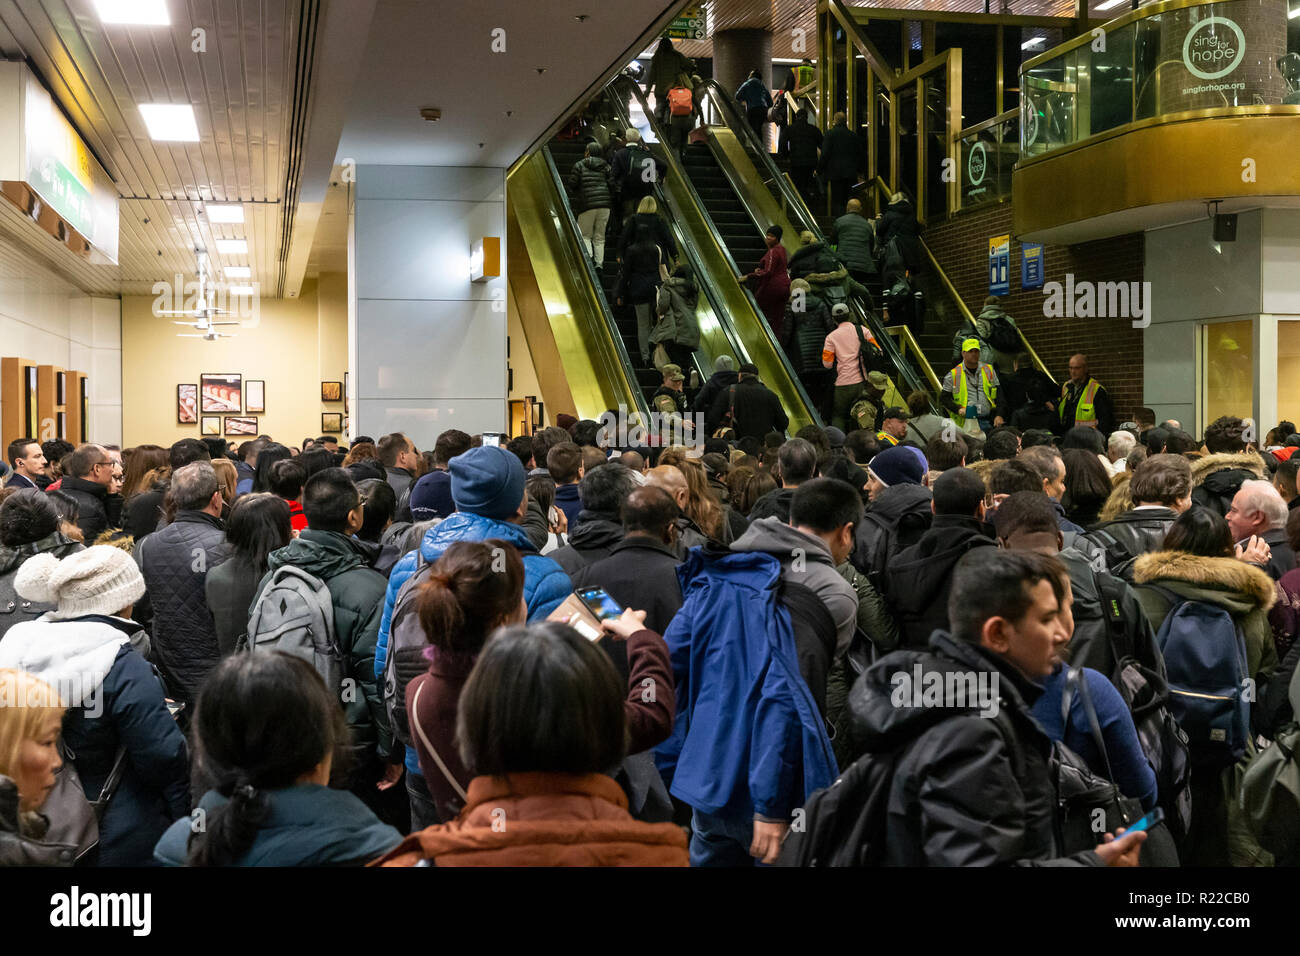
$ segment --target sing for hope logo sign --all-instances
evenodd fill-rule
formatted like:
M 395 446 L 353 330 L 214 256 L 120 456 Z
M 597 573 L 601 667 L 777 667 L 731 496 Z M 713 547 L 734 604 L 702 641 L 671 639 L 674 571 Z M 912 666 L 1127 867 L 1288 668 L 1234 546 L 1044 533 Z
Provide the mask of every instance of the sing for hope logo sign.
M 1224 17 L 1212 16 L 1197 23 L 1188 31 L 1183 44 L 1182 58 L 1185 66 L 1192 74 L 1202 79 L 1214 79 L 1228 75 L 1240 65 L 1245 55 L 1245 39 L 1243 31 L 1233 20 Z

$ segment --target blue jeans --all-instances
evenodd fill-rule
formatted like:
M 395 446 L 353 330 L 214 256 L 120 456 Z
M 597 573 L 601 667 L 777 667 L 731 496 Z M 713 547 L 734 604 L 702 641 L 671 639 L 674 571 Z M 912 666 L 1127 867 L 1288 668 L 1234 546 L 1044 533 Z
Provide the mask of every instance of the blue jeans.
M 753 836 L 752 814 L 742 817 L 723 816 L 706 813 L 696 809 L 692 815 L 692 834 L 689 847 L 690 863 L 691 867 L 739 867 L 755 865 L 756 861 L 749 852 Z

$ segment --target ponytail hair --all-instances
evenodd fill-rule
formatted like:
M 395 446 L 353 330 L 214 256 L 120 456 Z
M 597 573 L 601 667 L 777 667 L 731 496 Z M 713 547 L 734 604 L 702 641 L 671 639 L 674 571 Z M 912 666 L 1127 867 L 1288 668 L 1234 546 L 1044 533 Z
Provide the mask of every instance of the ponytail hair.
M 481 542 L 456 542 L 449 547 L 434 565 L 417 598 L 417 610 L 421 624 L 432 646 L 446 652 L 477 654 L 492 631 L 516 611 L 522 598 L 525 573 L 521 556 L 515 547 L 503 540 L 492 539 Z
M 342 757 L 349 737 L 342 707 L 308 661 L 282 652 L 260 652 L 226 657 L 208 677 L 200 694 L 193 726 L 199 776 L 213 781 L 213 789 L 229 800 L 208 813 L 203 831 L 191 834 L 187 861 L 190 866 L 236 866 L 252 846 L 270 811 L 269 791 L 289 788 L 328 759 Z M 337 758 L 332 769 L 346 773 Z

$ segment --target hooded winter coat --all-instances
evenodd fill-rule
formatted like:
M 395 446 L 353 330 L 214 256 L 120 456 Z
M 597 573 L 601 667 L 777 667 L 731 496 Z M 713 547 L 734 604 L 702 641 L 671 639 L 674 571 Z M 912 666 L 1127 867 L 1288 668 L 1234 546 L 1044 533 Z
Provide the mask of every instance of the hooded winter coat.
M 270 812 L 258 828 L 251 847 L 234 865 L 248 866 L 307 867 L 361 865 L 392 848 L 401 841 L 401 833 L 381 821 L 353 793 L 312 784 L 304 784 L 267 792 Z M 186 866 L 191 826 L 188 818 L 176 822 L 157 843 L 154 853 L 156 861 L 168 866 Z M 215 791 L 208 791 L 198 806 L 210 814 L 229 800 Z
M 468 804 L 456 820 L 413 833 L 374 866 L 413 866 L 426 858 L 438 866 L 687 866 L 689 861 L 684 831 L 673 823 L 640 823 L 629 815 L 627 797 L 614 780 L 603 774 L 526 773 L 512 773 L 509 778 L 475 777 L 467 788 Z M 511 823 L 503 828 L 495 824 L 502 814 Z
M 872 503 L 855 531 L 855 544 L 851 559 L 854 566 L 869 577 L 883 573 L 888 561 L 904 548 L 916 543 L 930 526 L 933 516 L 931 508 L 932 494 L 930 489 L 918 484 L 898 484 L 883 489 Z
M 745 533 L 730 545 L 733 552 L 760 552 L 772 555 L 781 563 L 781 574 L 784 579 L 796 581 L 811 589 L 826 605 L 836 625 L 836 657 L 847 650 L 855 629 L 858 607 L 858 594 L 837 570 L 830 550 L 822 540 L 792 527 L 774 516 L 752 521 Z
M 205 584 L 206 572 L 225 561 L 231 552 L 221 520 L 203 511 L 179 511 L 172 523 L 139 541 L 133 554 L 145 580 L 148 592 L 136 609 L 135 618 L 147 625 L 152 620 L 153 662 L 160 668 L 170 696 L 182 701 L 193 701 L 203 680 L 220 659 L 220 649 L 213 619 L 206 602 Z
M 1193 486 L 1192 498 L 1194 503 L 1211 509 L 1221 516 L 1225 516 L 1231 507 L 1232 500 L 1243 481 L 1268 478 L 1267 467 L 1260 456 L 1252 450 L 1240 453 L 1218 453 L 1207 455 L 1191 462 Z
M 674 796 L 700 811 L 747 821 L 756 813 L 770 820 L 784 820 L 816 790 L 829 785 L 838 773 L 822 716 L 800 668 L 791 613 L 780 600 L 781 566 L 770 554 L 693 549 L 678 572 L 685 600 L 664 637 L 672 659 L 677 697 L 677 715 L 671 737 L 656 749 L 656 763 Z
M 36 554 L 48 552 L 60 559 L 85 549 L 83 545 L 70 539 L 57 531 L 45 538 L 14 548 L 0 546 L 0 639 L 13 626 L 21 622 L 33 620 L 54 609 L 54 605 L 30 601 L 17 595 L 12 584 L 17 571 L 26 560 Z
M 120 526 L 122 503 L 121 495 L 109 495 L 107 486 L 81 478 L 65 475 L 59 488 L 77 500 L 79 507 L 78 526 L 82 532 L 85 540 L 93 542 L 104 530 Z
M 793 310 L 793 303 L 787 303 L 783 324 L 785 340 L 783 345 L 797 373 L 805 375 L 810 373 L 824 375 L 823 352 L 827 334 L 835 328 L 829 306 L 824 298 L 811 291 L 804 295 L 803 309 L 800 313 Z
M 294 566 L 320 579 L 329 589 L 333 611 L 336 642 L 344 657 L 343 678 L 354 680 L 361 692 L 343 704 L 351 735 L 354 774 L 359 775 L 378 758 L 386 758 L 392 747 L 391 732 L 382 698 L 382 688 L 374 669 L 375 647 L 386 587 L 385 577 L 369 566 L 369 554 L 353 539 L 342 534 L 308 528 L 285 547 L 271 553 L 268 558 L 269 570 L 250 606 L 250 614 L 275 571 L 286 565 Z
M 972 516 L 936 515 L 929 530 L 925 532 L 917 543 L 898 552 L 889 563 L 886 572 L 887 591 L 886 598 L 898 624 L 902 647 L 925 649 L 934 630 L 949 630 L 948 600 L 952 585 L 952 572 L 957 562 L 973 549 L 997 546 L 988 525 Z
M 807 279 L 810 275 L 833 273 L 844 265 L 826 243 L 819 240 L 799 247 L 790 257 L 787 268 L 791 279 L 803 278 Z
M 706 412 L 706 416 L 711 416 L 713 405 L 718 395 L 726 393 L 731 385 L 737 384 L 739 378 L 738 372 L 731 370 L 715 371 L 700 389 L 696 395 L 693 405 L 696 409 Z M 710 418 L 706 418 L 706 432 L 710 435 L 718 424 Z
M 657 311 L 658 319 L 651 332 L 650 341 L 652 345 L 662 342 L 671 342 L 692 350 L 698 349 L 700 342 L 700 328 L 696 312 L 699 296 L 699 290 L 691 277 L 671 276 L 660 285 L 657 300 Z
M 751 522 L 761 519 L 776 518 L 783 523 L 788 523 L 793 496 L 796 489 L 792 488 L 779 487 L 763 495 L 754 502 L 747 517 Z
M 1277 668 L 1278 660 L 1267 615 L 1277 598 L 1274 582 L 1261 570 L 1235 558 L 1201 556 L 1179 551 L 1157 551 L 1138 558 L 1134 566 L 1134 580 L 1138 598 L 1154 632 L 1158 632 L 1171 608 L 1170 600 L 1147 585 L 1157 585 L 1188 599 L 1212 604 L 1229 612 L 1242 629 L 1245 640 L 1249 673 L 1254 678 L 1267 678 Z
M 583 510 L 579 512 L 576 528 L 568 536 L 569 544 L 550 553 L 548 557 L 561 567 L 566 573 L 571 576 L 590 564 L 608 557 L 625 536 L 625 530 L 615 514 Z
M 579 212 L 594 209 L 612 207 L 612 187 L 613 173 L 611 168 L 605 160 L 597 156 L 587 156 L 575 163 L 570 173 L 569 184 Z
M 854 736 L 869 753 L 884 753 L 900 747 L 889 789 L 886 825 L 885 866 L 1102 865 L 1093 850 L 1063 858 L 1055 836 L 1056 790 L 1048 767 L 1052 743 L 1028 711 L 1043 691 L 1006 662 L 942 631 L 932 636 L 927 650 L 900 650 L 878 661 L 859 678 L 850 692 L 849 707 L 854 719 Z M 945 686 L 967 687 L 972 671 L 990 692 L 996 691 L 996 715 L 982 716 L 978 702 L 950 701 L 948 706 L 914 706 L 930 678 L 923 676 L 921 687 L 904 687 L 895 678 L 901 674 L 913 680 L 919 669 L 921 675 L 944 676 Z
M 87 799 L 97 799 L 112 769 L 119 748 L 125 749 L 124 773 L 99 825 L 98 866 L 150 866 L 154 844 L 173 821 L 184 818 L 188 830 L 190 803 L 188 751 L 184 737 L 166 707 L 162 684 L 151 666 L 131 646 L 131 635 L 140 629 L 137 623 L 116 617 L 93 615 L 69 620 L 41 620 L 15 625 L 0 642 L 0 667 L 24 670 L 54 686 L 68 705 L 62 728 L 63 742 L 79 774 Z

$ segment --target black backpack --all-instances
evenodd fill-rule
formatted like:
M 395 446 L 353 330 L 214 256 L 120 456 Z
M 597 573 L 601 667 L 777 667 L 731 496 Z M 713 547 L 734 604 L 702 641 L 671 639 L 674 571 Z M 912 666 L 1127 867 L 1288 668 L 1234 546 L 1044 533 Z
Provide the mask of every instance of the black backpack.
M 989 322 L 988 343 L 998 352 L 1014 354 L 1020 350 L 1021 344 L 1017 331 L 1008 320 L 1001 316 L 993 316 Z
M 421 551 L 417 548 L 417 567 L 397 592 L 390 621 L 389 637 L 383 675 L 383 704 L 394 737 L 404 745 L 413 746 L 405 701 L 406 688 L 413 679 L 428 669 L 428 661 L 424 656 L 424 651 L 429 645 L 428 637 L 419 620 L 418 599 L 420 589 L 432 573 L 433 564 L 425 560 Z

